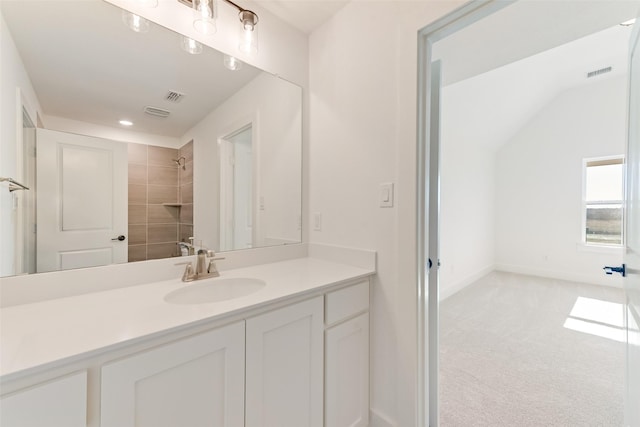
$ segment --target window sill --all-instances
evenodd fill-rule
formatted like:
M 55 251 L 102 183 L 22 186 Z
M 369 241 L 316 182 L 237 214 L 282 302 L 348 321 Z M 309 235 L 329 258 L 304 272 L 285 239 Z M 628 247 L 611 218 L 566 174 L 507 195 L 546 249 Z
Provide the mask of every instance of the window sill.
M 620 255 L 624 255 L 624 246 L 620 245 L 613 245 L 591 244 L 583 243 L 581 242 L 576 245 L 578 251 L 581 252 L 599 253 L 603 254 Z

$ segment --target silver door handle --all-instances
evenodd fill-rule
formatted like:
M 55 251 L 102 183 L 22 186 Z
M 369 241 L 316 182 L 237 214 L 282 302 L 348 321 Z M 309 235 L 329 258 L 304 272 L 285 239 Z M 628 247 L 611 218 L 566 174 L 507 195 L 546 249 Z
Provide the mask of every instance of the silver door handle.
M 127 238 L 123 235 L 120 235 L 116 237 L 111 239 L 113 241 L 123 241 Z

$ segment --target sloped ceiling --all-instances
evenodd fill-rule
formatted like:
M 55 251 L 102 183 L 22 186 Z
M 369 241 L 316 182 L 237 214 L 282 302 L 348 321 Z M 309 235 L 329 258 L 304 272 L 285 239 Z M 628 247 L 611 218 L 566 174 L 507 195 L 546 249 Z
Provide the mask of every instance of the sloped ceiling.
M 244 8 L 250 8 L 250 4 L 258 4 L 262 7 L 304 33 L 309 34 L 329 19 L 350 1 L 343 0 L 254 0 L 245 2 Z
M 445 86 L 442 92 L 442 141 L 477 144 L 486 149 L 495 151 L 508 141 L 546 105 L 562 92 L 571 88 L 625 75 L 627 70 L 628 41 L 631 34 L 631 28 L 615 24 L 608 28 L 496 68 L 490 67 L 489 71 L 461 80 L 450 78 L 455 81 Z M 612 72 L 587 80 L 587 72 L 612 66 Z M 443 69 L 445 75 L 449 69 L 455 76 L 455 60 L 447 70 L 445 62 Z M 490 56 L 492 51 L 488 49 L 485 53 Z M 458 77 L 469 71 L 465 69 Z

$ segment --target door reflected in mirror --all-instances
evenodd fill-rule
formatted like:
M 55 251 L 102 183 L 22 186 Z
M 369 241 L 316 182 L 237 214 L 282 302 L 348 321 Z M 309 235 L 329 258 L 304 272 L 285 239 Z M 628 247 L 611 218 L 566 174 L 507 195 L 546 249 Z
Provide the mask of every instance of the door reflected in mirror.
M 16 108 L 2 114 L 1 175 L 23 182 L 30 190 L 9 192 L 6 181 L 0 185 L 0 224 L 2 231 L 0 276 L 31 273 L 179 256 L 190 251 L 191 245 L 225 251 L 301 242 L 301 188 L 302 90 L 297 86 L 246 64 L 234 72 L 224 66 L 224 54 L 205 46 L 198 56 L 181 50 L 182 36 L 152 23 L 146 33 L 133 32 L 121 22 L 121 9 L 100 0 L 78 2 L 50 1 L 4 1 L 0 3 L 2 18 L 2 103 Z

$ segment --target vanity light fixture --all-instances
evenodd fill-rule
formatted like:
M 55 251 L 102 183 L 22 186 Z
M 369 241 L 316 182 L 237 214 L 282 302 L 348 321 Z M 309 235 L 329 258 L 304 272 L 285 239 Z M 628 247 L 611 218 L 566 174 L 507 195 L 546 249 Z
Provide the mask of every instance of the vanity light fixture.
M 248 54 L 256 54 L 258 49 L 258 37 L 257 30 L 258 17 L 254 12 L 247 10 L 241 10 L 239 13 L 239 17 L 242 24 L 239 37 L 240 39 L 238 48 L 242 52 Z
M 132 126 L 133 124 L 134 123 L 128 120 L 120 120 L 119 123 L 124 126 Z
M 215 34 L 217 29 L 215 24 L 216 14 L 216 0 L 192 0 L 194 15 L 194 19 L 193 26 L 198 32 L 204 35 L 210 35 Z
M 237 4 L 230 0 L 221 0 L 239 10 L 238 16 L 241 24 L 240 28 L 238 49 L 245 54 L 257 54 L 258 48 L 258 29 L 257 25 L 259 18 L 255 12 L 243 8 Z M 177 0 L 181 3 L 193 8 L 195 16 L 194 24 L 194 28 L 202 34 L 211 34 L 215 33 L 216 6 L 216 0 Z
M 122 15 L 122 20 L 129 28 L 135 32 L 139 33 L 143 33 L 149 31 L 149 22 L 145 19 L 137 15 L 127 11 L 123 10 Z
M 242 62 L 236 58 L 232 56 L 228 55 L 224 55 L 224 66 L 228 69 L 233 71 L 240 70 L 242 67 Z
M 186 36 L 182 38 L 182 46 L 181 44 L 182 49 L 190 54 L 195 55 L 202 53 L 203 49 L 202 44 Z

